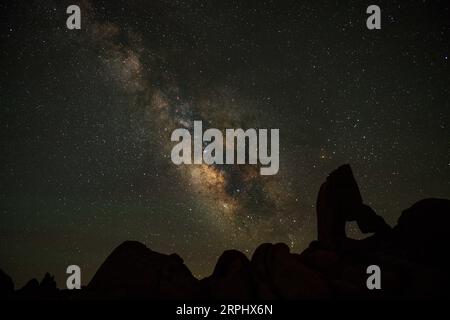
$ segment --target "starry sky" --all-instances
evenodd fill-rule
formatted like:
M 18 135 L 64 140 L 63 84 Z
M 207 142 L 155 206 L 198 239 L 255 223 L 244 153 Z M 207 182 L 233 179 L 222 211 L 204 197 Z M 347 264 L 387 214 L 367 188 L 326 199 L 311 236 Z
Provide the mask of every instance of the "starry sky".
M 315 203 L 318 190 L 328 173 L 343 163 L 351 163 L 365 201 L 392 226 L 404 209 L 423 197 L 450 197 L 449 6 L 445 1 L 378 1 L 382 14 L 382 30 L 369 31 L 366 27 L 366 8 L 374 1 L 149 1 L 19 1 L 1 3 L 0 90 L 0 267 L 14 278 L 17 286 L 48 271 L 55 275 L 60 286 L 64 286 L 66 266 L 77 263 L 82 269 L 82 282 L 86 284 L 109 253 L 124 240 L 137 240 L 162 253 L 178 253 L 197 278 L 209 276 L 222 250 L 235 248 L 249 255 L 263 242 L 286 242 L 293 252 L 301 252 L 316 236 Z M 204 128 L 278 128 L 280 132 L 280 169 L 277 175 L 261 176 L 256 165 L 174 165 L 170 160 L 172 130 L 192 127 L 194 119 L 203 121 Z M 66 29 L 66 7 L 72 4 L 80 4 L 82 30 Z M 354 225 L 349 226 L 349 235 L 360 237 Z

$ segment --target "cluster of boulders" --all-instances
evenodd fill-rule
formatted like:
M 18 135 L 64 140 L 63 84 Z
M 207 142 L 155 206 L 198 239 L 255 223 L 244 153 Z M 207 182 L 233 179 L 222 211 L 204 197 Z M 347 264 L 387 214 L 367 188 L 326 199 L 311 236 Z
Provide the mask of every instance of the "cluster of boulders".
M 309 247 L 300 254 L 291 253 L 288 246 L 282 243 L 274 244 L 264 243 L 257 248 L 250 259 L 241 252 L 234 250 L 225 251 L 220 257 L 213 272 L 209 277 L 199 280 L 194 277 L 178 255 L 167 255 L 155 252 L 138 242 L 126 241 L 116 248 L 100 267 L 88 285 L 80 290 L 58 290 L 52 277 L 48 273 L 40 283 L 35 278 L 15 292 L 12 280 L 0 270 L 0 297 L 79 298 L 84 299 L 125 298 L 227 300 L 268 300 L 325 299 L 356 298 L 360 299 L 385 298 L 437 298 L 447 296 L 449 285 L 447 250 L 447 234 L 450 223 L 450 200 L 430 199 L 421 200 L 403 212 L 396 226 L 392 228 L 368 206 L 364 204 L 350 166 L 345 165 L 331 173 L 320 189 L 317 202 L 318 240 L 311 243 Z M 375 264 L 381 269 L 381 290 L 370 290 L 367 285 L 367 267 Z M 363 240 L 348 239 L 345 233 L 345 224 L 349 221 L 356 221 L 362 232 L 372 234 Z
M 53 276 L 48 273 L 45 274 L 43 278 L 40 282 L 35 278 L 34 278 L 29 281 L 20 289 L 15 291 L 14 284 L 12 280 L 4 271 L 0 269 L 0 298 L 12 298 L 12 297 L 32 299 L 36 297 L 47 298 L 57 298 L 59 291 L 56 283 Z

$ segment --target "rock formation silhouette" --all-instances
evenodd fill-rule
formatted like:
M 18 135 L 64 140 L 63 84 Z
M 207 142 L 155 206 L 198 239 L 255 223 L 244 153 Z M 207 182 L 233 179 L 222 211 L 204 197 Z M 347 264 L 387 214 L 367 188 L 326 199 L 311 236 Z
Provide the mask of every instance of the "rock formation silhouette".
M 27 282 L 27 284 L 16 292 L 16 295 L 21 298 L 25 298 L 30 299 L 37 297 L 42 298 L 57 298 L 59 293 L 56 283 L 53 276 L 48 273 L 46 273 L 40 283 L 36 278 L 34 278 Z
M 166 299 L 166 298 L 179 299 L 190 299 L 197 297 L 198 284 L 198 280 L 192 276 L 191 272 L 184 264 L 182 259 L 176 254 L 167 255 L 158 253 L 151 250 L 141 243 L 134 241 L 126 241 L 116 248 L 108 257 L 96 273 L 88 285 L 86 289 L 92 296 L 98 296 L 116 298 L 125 298 L 142 297 Z
M 318 240 L 322 245 L 331 249 L 338 249 L 347 238 L 345 232 L 345 222 L 356 221 L 360 230 L 364 233 L 385 233 L 390 231 L 389 225 L 368 206 L 364 204 L 357 184 L 355 180 L 350 166 L 348 164 L 340 167 L 332 172 L 321 186 L 319 192 L 316 205 L 317 214 L 318 236 Z
M 207 299 L 221 300 L 222 299 L 250 299 L 256 295 L 256 289 L 252 277 L 252 270 L 249 259 L 242 253 L 236 250 L 226 250 L 220 257 L 211 276 L 201 280 L 200 285 L 201 286 L 202 298 Z
M 257 248 L 250 259 L 238 250 L 227 250 L 220 257 L 212 274 L 205 279 L 196 280 L 177 254 L 167 255 L 155 252 L 138 242 L 126 240 L 111 253 L 100 267 L 88 285 L 80 290 L 58 290 L 52 277 L 48 273 L 40 283 L 35 279 L 30 280 L 24 287 L 14 292 L 12 280 L 0 269 L 0 297 L 12 299 L 32 298 L 89 299 L 122 298 L 224 300 L 257 300 L 338 299 L 347 298 L 368 299 L 391 298 L 446 298 L 450 283 L 448 274 L 447 241 L 450 222 L 450 201 L 443 199 L 424 199 L 403 211 L 396 226 L 392 228 L 368 206 L 364 204 L 357 184 L 349 165 L 344 165 L 332 172 L 321 186 L 317 200 L 318 240 L 313 242 L 301 254 L 291 253 L 288 246 L 282 243 L 273 244 L 264 243 Z M 381 268 L 382 290 L 369 290 L 366 285 L 368 266 L 374 264 Z M 362 232 L 373 234 L 361 240 L 348 239 L 345 233 L 345 224 L 349 221 L 356 221 Z
M 0 298 L 6 298 L 11 296 L 14 292 L 14 284 L 11 278 L 1 269 L 0 270 Z

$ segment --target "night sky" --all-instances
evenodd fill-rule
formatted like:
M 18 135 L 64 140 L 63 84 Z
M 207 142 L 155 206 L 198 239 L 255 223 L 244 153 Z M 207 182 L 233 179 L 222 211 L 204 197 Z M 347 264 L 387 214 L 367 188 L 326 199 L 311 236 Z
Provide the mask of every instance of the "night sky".
M 450 18 L 448 1 L 172 1 L 154 0 L 150 1 L 20 1 L 1 3 L 0 96 L 0 267 L 16 281 L 16 287 L 48 271 L 55 275 L 59 286 L 64 286 L 66 266 L 77 263 L 82 269 L 82 282 L 86 284 L 109 253 L 124 240 L 138 240 L 159 253 L 178 253 L 197 278 L 209 275 L 223 250 L 235 248 L 249 255 L 263 242 L 286 242 L 294 252 L 301 252 L 316 236 L 315 203 L 318 190 L 329 172 L 345 162 L 351 164 L 365 201 L 394 226 L 402 210 L 424 197 L 450 197 L 450 105 L 449 94 Z M 170 160 L 172 130 L 192 127 L 193 120 L 202 120 L 205 128 L 280 128 L 280 169 L 278 175 L 262 176 L 255 165 L 174 165 Z M 366 29 L 366 8 L 373 3 L 382 7 L 382 30 Z M 66 7 L 71 4 L 81 5 L 82 30 L 66 29 Z M 350 226 L 350 235 L 359 236 L 354 227 Z

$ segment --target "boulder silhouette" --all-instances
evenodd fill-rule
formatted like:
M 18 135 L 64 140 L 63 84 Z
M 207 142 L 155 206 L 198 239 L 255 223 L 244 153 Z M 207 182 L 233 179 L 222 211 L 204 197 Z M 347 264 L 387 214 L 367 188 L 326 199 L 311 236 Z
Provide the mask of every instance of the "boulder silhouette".
M 52 276 L 48 273 L 46 273 L 40 283 L 39 288 L 40 291 L 50 294 L 55 292 L 56 290 L 57 292 L 57 285 L 54 279 L 54 276 Z
M 197 295 L 198 287 L 198 280 L 194 278 L 189 270 L 184 264 L 182 259 L 177 254 L 167 255 L 158 253 L 151 250 L 141 243 L 134 241 L 126 241 L 120 245 L 110 254 L 91 280 L 87 288 L 90 292 L 105 296 L 120 297 L 137 297 L 171 299 L 179 299 L 192 298 Z
M 450 200 L 430 198 L 419 201 L 409 208 L 403 211 L 394 230 L 394 234 L 399 247 L 405 257 L 414 261 L 425 262 L 437 265 L 449 265 L 449 260 L 444 252 L 448 252 L 448 229 L 450 225 Z
M 29 280 L 22 288 L 17 291 L 18 295 L 24 297 L 34 297 L 38 298 L 40 295 L 39 285 L 39 281 L 35 278 Z
M 330 297 L 331 291 L 328 283 L 321 273 L 310 268 L 302 263 L 300 255 L 290 253 L 289 247 L 285 243 L 270 244 L 266 243 L 259 246 L 255 251 L 252 257 L 251 262 L 252 269 L 256 285 L 258 298 L 267 299 L 313 299 Z
M 0 298 L 3 298 L 8 297 L 12 295 L 14 291 L 14 284 L 11 278 L 1 269 L 0 270 Z
M 205 298 L 217 300 L 230 299 L 235 299 L 239 300 L 244 299 L 254 299 L 256 296 L 249 260 L 244 254 L 236 250 L 226 250 L 220 257 L 216 265 L 212 275 L 202 280 L 201 281 L 203 296 Z

